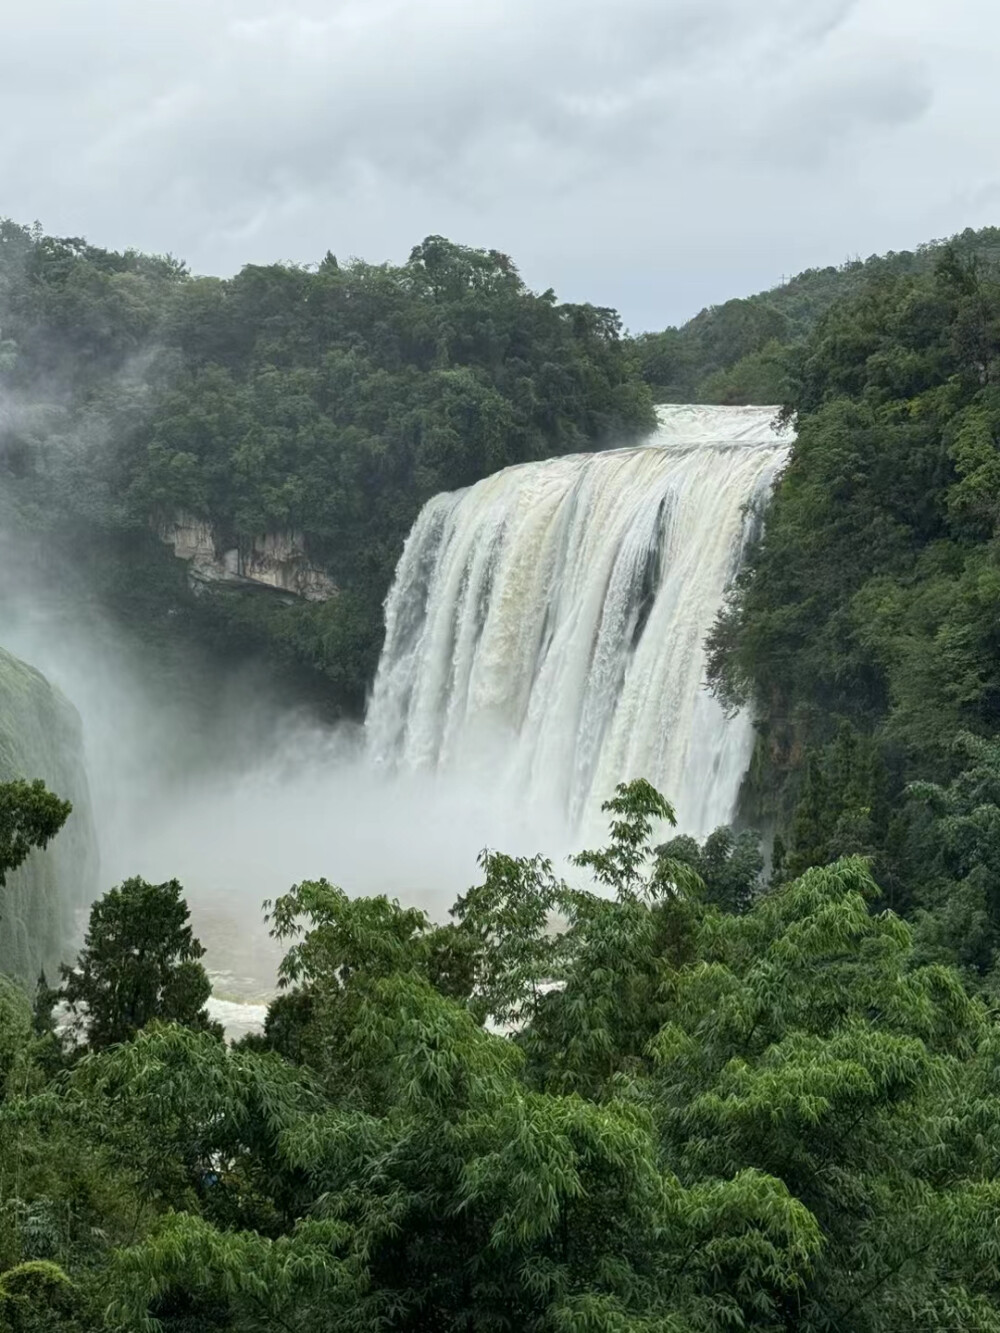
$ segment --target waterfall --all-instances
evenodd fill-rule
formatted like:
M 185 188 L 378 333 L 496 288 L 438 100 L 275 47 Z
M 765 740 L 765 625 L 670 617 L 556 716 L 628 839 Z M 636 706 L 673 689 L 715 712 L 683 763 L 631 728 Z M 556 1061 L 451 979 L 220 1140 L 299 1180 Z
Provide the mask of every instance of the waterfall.
M 618 781 L 644 775 L 676 804 L 683 829 L 700 836 L 731 818 L 753 739 L 747 717 L 728 718 L 705 687 L 705 640 L 787 452 L 790 440 L 772 430 L 774 408 L 661 407 L 658 432 L 644 445 L 512 466 L 462 491 L 438 495 L 426 504 L 408 537 L 386 605 L 386 639 L 365 723 L 369 753 L 378 761 L 407 768 L 464 771 L 493 790 L 559 805 L 575 827 L 585 823 Z
M 377 761 L 406 768 L 461 771 L 493 790 L 557 804 L 575 827 L 585 825 L 618 781 L 645 776 L 676 804 L 682 829 L 701 836 L 731 818 L 753 741 L 747 717 L 728 718 L 705 686 L 705 640 L 789 449 L 789 437 L 772 429 L 775 408 L 661 407 L 658 431 L 644 445 L 512 466 L 464 490 L 438 495 L 426 504 L 408 537 L 386 604 L 386 638 L 365 723 L 369 752 Z

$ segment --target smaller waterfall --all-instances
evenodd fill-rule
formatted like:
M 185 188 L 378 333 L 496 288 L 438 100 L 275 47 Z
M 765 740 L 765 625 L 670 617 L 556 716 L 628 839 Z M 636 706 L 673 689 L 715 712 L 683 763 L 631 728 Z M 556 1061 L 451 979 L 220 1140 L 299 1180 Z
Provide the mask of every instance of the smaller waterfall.
M 700 835 L 731 818 L 752 740 L 747 718 L 728 719 L 705 687 L 704 642 L 787 452 L 789 440 L 772 430 L 773 408 L 663 407 L 658 431 L 646 445 L 511 467 L 465 490 L 436 496 L 425 506 L 408 538 L 386 605 L 386 640 L 366 720 L 368 751 L 381 762 L 417 769 L 454 769 L 491 790 L 560 806 L 576 827 L 586 823 L 619 780 L 646 776 L 676 804 L 683 829 Z

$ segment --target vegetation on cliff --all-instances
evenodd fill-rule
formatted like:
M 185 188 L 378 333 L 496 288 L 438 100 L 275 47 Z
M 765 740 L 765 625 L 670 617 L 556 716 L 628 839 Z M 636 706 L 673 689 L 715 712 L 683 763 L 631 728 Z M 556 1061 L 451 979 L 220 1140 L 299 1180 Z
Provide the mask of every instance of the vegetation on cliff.
M 359 709 L 373 672 L 382 633 L 381 606 L 407 531 L 424 501 L 438 491 L 464 486 L 508 464 L 635 438 L 654 424 L 649 391 L 632 370 L 614 311 L 557 302 L 553 292 L 531 293 L 508 257 L 428 237 L 400 267 L 326 258 L 315 267 L 248 266 L 232 280 L 194 277 L 173 258 L 113 252 L 0 222 L 0 459 L 9 522 L 72 551 L 102 595 L 148 628 L 172 612 L 171 633 L 188 623 L 236 651 L 262 647 L 323 675 L 343 705 Z M 182 514 L 211 523 L 221 549 L 244 545 L 269 532 L 302 534 L 309 556 L 339 586 L 340 594 L 320 604 L 220 587 L 195 600 L 154 530 Z
M 71 932 L 74 912 L 88 902 L 96 890 L 96 852 L 78 716 L 68 701 L 32 668 L 0 648 L 0 970 L 24 981 L 33 981 L 40 968 L 57 966 Z M 58 838 L 54 836 L 68 819 L 68 824 Z M 71 796 L 72 805 L 61 797 Z
M 788 853 L 788 875 L 852 851 L 869 855 L 885 902 L 916 917 L 922 949 L 960 960 L 985 982 L 991 977 L 1000 936 L 1000 902 L 994 884 L 1000 822 L 1000 507 L 1000 280 L 988 258 L 948 246 L 937 253 L 931 272 L 885 275 L 829 310 L 794 360 L 788 411 L 797 417 L 798 439 L 768 517 L 766 529 L 715 632 L 713 670 L 718 687 L 731 702 L 753 701 L 761 716 L 760 747 L 747 805 L 752 815 L 775 818 Z

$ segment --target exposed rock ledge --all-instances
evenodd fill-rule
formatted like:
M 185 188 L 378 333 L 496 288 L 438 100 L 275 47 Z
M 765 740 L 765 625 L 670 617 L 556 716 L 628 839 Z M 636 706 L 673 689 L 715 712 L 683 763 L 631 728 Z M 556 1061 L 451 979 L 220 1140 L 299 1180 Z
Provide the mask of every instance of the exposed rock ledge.
M 189 577 L 195 590 L 209 583 L 224 583 L 267 587 L 311 601 L 325 601 L 337 594 L 337 587 L 324 572 L 309 562 L 302 534 L 295 532 L 267 533 L 233 547 L 219 542 L 212 524 L 187 514 L 178 514 L 172 522 L 159 528 L 159 537 L 173 547 L 175 555 L 189 564 Z

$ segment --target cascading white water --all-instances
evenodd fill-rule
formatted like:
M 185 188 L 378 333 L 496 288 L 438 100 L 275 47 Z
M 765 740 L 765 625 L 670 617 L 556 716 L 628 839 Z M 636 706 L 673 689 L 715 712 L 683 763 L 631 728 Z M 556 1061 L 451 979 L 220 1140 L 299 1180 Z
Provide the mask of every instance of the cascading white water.
M 378 761 L 409 768 L 458 771 L 491 790 L 561 807 L 575 827 L 585 827 L 618 781 L 643 776 L 675 802 L 683 829 L 699 836 L 731 818 L 753 737 L 747 717 L 728 718 L 705 687 L 705 639 L 788 450 L 791 438 L 773 430 L 774 408 L 662 407 L 658 432 L 642 446 L 513 466 L 462 491 L 438 495 L 425 506 L 407 540 L 386 605 L 386 639 L 366 719 L 368 752 Z
M 206 737 L 199 709 L 157 692 L 145 658 L 84 600 L 77 608 L 57 580 L 51 587 L 13 545 L 0 565 L 0 642 L 37 666 L 73 700 L 81 716 L 102 861 L 102 888 L 137 873 L 154 882 L 177 876 L 183 882 L 227 1023 L 259 1022 L 261 1010 L 226 1003 L 270 996 L 279 951 L 260 918 L 260 903 L 296 882 L 325 875 L 354 893 L 389 893 L 443 920 L 451 903 L 476 880 L 475 856 L 485 844 L 518 856 L 546 852 L 565 874 L 567 853 L 604 842 L 606 821 L 587 819 L 620 779 L 646 775 L 677 803 L 683 828 L 700 835 L 730 816 L 752 738 L 747 720 L 727 721 L 704 688 L 704 640 L 754 521 L 743 506 L 762 507 L 789 443 L 771 433 L 769 409 L 670 408 L 647 446 L 515 467 L 458 494 L 438 496 L 426 506 L 408 540 L 387 605 L 388 633 L 361 748 L 350 729 L 328 732 L 247 682 L 230 682 L 216 732 Z

